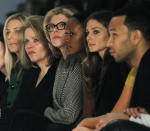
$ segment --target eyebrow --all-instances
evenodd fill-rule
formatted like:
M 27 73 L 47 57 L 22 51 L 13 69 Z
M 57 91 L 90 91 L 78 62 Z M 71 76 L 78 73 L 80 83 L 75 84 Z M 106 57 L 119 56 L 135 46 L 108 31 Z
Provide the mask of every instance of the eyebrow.
M 91 29 L 98 29 L 96 28 L 101 29 L 103 28 L 100 27 L 94 27 Z
M 108 30 L 110 31 L 117 31 L 116 28 L 112 28 L 110 29 Z
M 16 27 L 12 29 L 18 29 L 22 28 L 22 26 L 20 27 Z M 7 28 L 6 28 L 6 30 L 11 30 Z

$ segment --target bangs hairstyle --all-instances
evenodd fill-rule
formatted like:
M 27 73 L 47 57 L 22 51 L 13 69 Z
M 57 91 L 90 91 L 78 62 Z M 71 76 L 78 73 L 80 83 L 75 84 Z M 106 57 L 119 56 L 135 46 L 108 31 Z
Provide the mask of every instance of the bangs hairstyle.
M 6 30 L 7 24 L 10 22 L 8 21 L 15 20 L 19 20 L 24 25 L 26 24 L 26 20 L 29 15 L 30 17 L 30 14 L 28 13 L 22 12 L 24 13 L 16 13 L 12 15 L 7 18 L 5 23 L 4 26 L 3 32 L 5 47 L 5 56 L 4 60 L 5 62 L 6 76 L 9 81 L 10 79 L 10 77 L 12 69 L 13 68 L 15 67 L 16 63 L 20 61 L 20 56 L 17 57 L 15 53 L 11 53 L 8 48 L 7 38 L 6 34 Z M 20 66 L 18 76 L 18 78 L 21 73 L 22 71 L 22 66 Z M 19 42 L 20 46 L 22 46 L 22 43 Z
M 22 36 L 22 40 L 24 44 L 23 48 L 21 49 L 22 51 L 21 58 L 26 57 L 24 56 L 28 56 L 27 55 L 25 51 L 25 47 L 24 36 L 25 31 L 27 28 L 31 28 L 34 32 L 37 37 L 38 37 L 39 41 L 41 41 L 47 51 L 48 59 L 49 64 L 47 65 L 52 64 L 53 64 L 53 63 L 56 59 L 54 55 L 49 47 L 49 43 L 48 40 L 47 40 L 42 27 L 43 27 L 43 22 L 44 18 L 43 16 L 33 15 L 35 16 L 30 16 L 27 20 L 26 26 L 22 28 L 22 33 L 21 31 Z M 21 63 L 24 65 L 25 67 L 25 63 Z M 29 58 L 28 59 L 29 61 Z

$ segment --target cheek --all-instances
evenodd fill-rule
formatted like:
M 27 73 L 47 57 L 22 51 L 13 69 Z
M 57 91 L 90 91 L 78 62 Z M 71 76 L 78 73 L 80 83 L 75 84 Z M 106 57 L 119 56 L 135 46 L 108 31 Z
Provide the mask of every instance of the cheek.
M 3 58 L 4 56 L 4 51 L 2 50 L 0 50 L 0 57 Z
M 40 55 L 41 52 L 43 54 L 41 55 L 45 55 L 43 56 L 47 55 L 47 51 L 45 47 L 42 45 L 41 46 L 38 51 Z
M 25 48 L 24 48 L 27 53 L 28 49 L 26 45 Z

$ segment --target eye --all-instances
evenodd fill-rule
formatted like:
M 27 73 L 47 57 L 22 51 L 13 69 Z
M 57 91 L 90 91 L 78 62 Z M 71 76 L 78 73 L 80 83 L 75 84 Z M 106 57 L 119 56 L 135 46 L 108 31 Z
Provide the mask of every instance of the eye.
M 99 30 L 95 30 L 94 29 L 93 34 L 97 34 L 101 32 Z
M 69 33 L 70 32 L 65 32 L 65 35 L 68 35 Z
M 66 24 L 65 22 L 61 22 L 57 24 L 58 28 L 65 28 Z
M 65 32 L 65 35 L 69 35 L 72 36 L 76 33 L 72 32 Z
M 29 42 L 29 40 L 25 39 L 24 42 L 24 43 L 26 46 Z
M 40 41 L 36 38 L 35 38 L 32 40 L 36 43 Z
M 74 32 L 70 32 L 70 36 L 73 36 L 75 33 Z
M 112 33 L 112 36 L 115 37 L 119 34 L 116 33 Z
M 21 30 L 16 30 L 14 31 L 18 33 L 20 31 Z
M 6 35 L 9 35 L 11 33 L 8 31 L 7 30 Z

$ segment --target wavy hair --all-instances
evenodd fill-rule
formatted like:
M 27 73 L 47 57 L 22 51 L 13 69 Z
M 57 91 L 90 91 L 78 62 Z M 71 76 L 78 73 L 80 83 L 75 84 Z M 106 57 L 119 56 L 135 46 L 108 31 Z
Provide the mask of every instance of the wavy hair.
M 62 14 L 69 18 L 73 15 L 78 12 L 75 8 L 71 7 L 59 6 L 61 7 L 57 7 L 50 10 L 46 13 L 43 24 L 43 29 L 45 33 L 46 37 L 50 44 L 49 45 L 54 55 L 59 56 L 60 56 L 61 53 L 60 53 L 59 49 L 53 46 L 52 46 L 50 38 L 49 33 L 46 29 L 46 25 L 48 25 L 51 19 L 54 15 Z
M 106 69 L 107 71 L 108 66 L 112 60 L 112 58 L 107 50 L 106 51 L 104 55 L 104 59 L 102 60 L 103 59 L 99 56 L 98 52 L 93 52 L 92 54 L 89 50 L 88 45 L 86 39 L 85 41 L 85 45 L 87 53 L 87 57 L 84 61 L 82 65 L 83 72 L 84 76 L 84 81 L 86 84 L 87 88 L 91 90 L 92 95 L 96 95 L 94 94 L 97 93 L 97 87 L 98 89 L 100 85 L 101 86 L 102 83 L 105 75 Z M 112 12 L 110 11 L 99 11 L 92 13 L 86 20 L 84 26 L 85 31 L 86 30 L 86 26 L 88 21 L 91 20 L 95 20 L 99 22 L 107 29 L 108 26 L 112 16 Z M 85 34 L 85 39 L 86 37 L 86 32 Z M 99 44 L 101 44 L 100 42 Z

